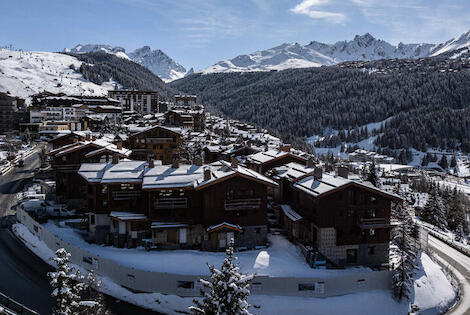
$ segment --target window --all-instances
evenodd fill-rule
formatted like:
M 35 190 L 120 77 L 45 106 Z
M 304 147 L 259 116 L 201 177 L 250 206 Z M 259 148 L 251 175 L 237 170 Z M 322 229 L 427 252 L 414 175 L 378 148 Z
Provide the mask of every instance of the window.
M 92 214 L 90 216 L 90 223 L 91 225 L 95 225 L 95 216 L 96 215 Z
M 261 228 L 255 228 L 255 232 L 256 234 L 260 234 L 261 230 Z
M 368 254 L 370 255 L 374 255 L 375 253 L 375 246 L 371 246 L 367 248 Z
M 355 213 L 354 209 L 350 208 L 348 210 L 348 217 L 351 217 L 355 215 Z
M 313 283 L 302 283 L 298 284 L 298 291 L 315 291 L 315 284 Z
M 186 289 L 193 289 L 194 287 L 194 281 L 177 281 L 177 288 Z
M 370 236 L 374 236 L 375 234 L 375 229 L 369 229 L 369 234 Z
M 135 186 L 134 188 L 134 185 L 127 183 L 121 183 L 120 186 L 121 190 L 134 190 Z

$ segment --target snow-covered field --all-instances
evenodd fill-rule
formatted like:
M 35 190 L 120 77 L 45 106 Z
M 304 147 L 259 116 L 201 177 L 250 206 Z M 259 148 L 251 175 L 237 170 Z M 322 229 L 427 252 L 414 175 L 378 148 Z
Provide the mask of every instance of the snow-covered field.
M 82 62 L 74 57 L 58 53 L 46 52 L 23 52 L 0 49 L 0 92 L 8 92 L 13 96 L 24 98 L 40 92 L 47 91 L 54 93 L 65 93 L 69 95 L 107 95 L 107 91 L 113 88 L 114 82 L 105 83 L 102 85 L 95 84 L 84 79 L 83 75 L 79 72 L 69 68 L 71 64 L 78 70 Z
M 125 249 L 108 246 L 103 246 L 87 243 L 79 233 L 60 222 L 59 227 L 54 221 L 50 221 L 43 226 L 59 238 L 71 244 L 81 248 L 101 257 L 114 261 L 122 265 L 142 270 L 160 272 L 194 275 L 208 275 L 209 271 L 206 263 L 213 265 L 221 265 L 225 257 L 225 252 L 208 252 L 193 250 L 186 250 L 148 251 L 142 248 L 132 249 Z M 280 235 L 269 235 L 271 246 L 265 249 L 237 252 L 237 261 L 243 273 L 254 273 L 261 275 L 292 277 L 321 277 L 326 278 L 354 272 L 363 272 L 371 269 L 360 267 L 350 268 L 342 270 L 325 270 L 313 269 L 308 266 L 298 248 Z
M 324 298 L 296 297 L 253 295 L 249 298 L 252 313 L 261 315 L 276 314 L 353 314 L 369 315 L 382 314 L 386 315 L 407 314 L 409 305 L 405 302 L 399 303 L 392 298 L 390 291 L 377 290 L 352 294 L 343 296 Z M 443 307 L 449 305 L 454 301 L 456 294 L 446 277 L 438 266 L 426 254 L 422 254 L 421 259 L 422 270 L 415 277 L 413 303 L 419 306 L 421 311 L 428 315 L 440 314 Z M 187 311 L 192 302 L 192 298 L 184 298 L 172 295 L 165 295 L 157 293 L 133 293 L 118 285 L 107 278 L 101 278 L 103 292 L 116 298 L 150 309 L 168 314 L 180 314 Z M 26 246 L 45 261 L 52 265 L 53 251 L 46 246 L 44 242 L 38 240 L 23 224 L 14 224 L 13 232 L 22 239 Z M 235 255 L 240 256 L 241 252 Z

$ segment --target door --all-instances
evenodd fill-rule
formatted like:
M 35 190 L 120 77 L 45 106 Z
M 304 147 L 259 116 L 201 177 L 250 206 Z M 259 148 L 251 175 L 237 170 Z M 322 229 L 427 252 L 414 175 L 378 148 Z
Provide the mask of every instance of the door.
M 226 245 L 227 246 L 229 246 L 230 245 L 232 240 L 234 241 L 235 240 L 234 233 L 235 232 L 227 232 Z
M 227 244 L 226 237 L 226 233 L 220 232 L 218 234 L 217 232 L 218 238 L 218 247 L 221 248 L 225 248 Z
M 184 244 L 187 243 L 187 229 L 185 228 L 180 228 L 179 231 L 179 242 L 180 244 Z
M 346 253 L 347 257 L 347 263 L 349 264 L 353 264 L 357 263 L 357 249 L 348 249 Z

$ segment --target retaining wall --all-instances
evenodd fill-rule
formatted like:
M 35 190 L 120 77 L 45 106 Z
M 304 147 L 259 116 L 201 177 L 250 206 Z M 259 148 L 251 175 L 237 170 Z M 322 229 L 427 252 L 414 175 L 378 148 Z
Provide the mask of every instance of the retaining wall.
M 145 271 L 127 267 L 110 260 L 100 257 L 61 240 L 43 227 L 22 210 L 18 208 L 17 215 L 17 220 L 24 225 L 36 236 L 46 244 L 51 250 L 55 251 L 60 248 L 65 248 L 71 255 L 71 262 L 89 270 L 93 269 L 98 274 L 109 278 L 118 284 L 136 292 L 155 292 L 183 296 L 200 296 L 200 287 L 199 278 L 209 278 L 205 276 L 183 275 Z M 283 296 L 299 296 L 326 297 L 342 295 L 363 291 L 391 289 L 391 271 L 372 271 L 370 272 L 354 272 L 350 274 L 326 278 L 304 278 L 257 276 L 251 284 L 251 294 L 257 294 Z

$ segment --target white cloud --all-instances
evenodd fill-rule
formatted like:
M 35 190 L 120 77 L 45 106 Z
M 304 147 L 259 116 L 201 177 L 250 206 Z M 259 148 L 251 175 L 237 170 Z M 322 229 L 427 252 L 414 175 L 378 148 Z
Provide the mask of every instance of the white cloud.
M 294 7 L 290 9 L 291 12 L 297 14 L 305 15 L 313 19 L 321 19 L 333 23 L 341 23 L 345 21 L 347 17 L 343 13 L 333 12 L 322 10 L 318 10 L 318 6 L 319 7 L 329 4 L 331 2 L 328 0 L 304 0 L 298 4 Z

